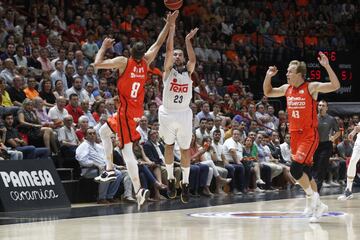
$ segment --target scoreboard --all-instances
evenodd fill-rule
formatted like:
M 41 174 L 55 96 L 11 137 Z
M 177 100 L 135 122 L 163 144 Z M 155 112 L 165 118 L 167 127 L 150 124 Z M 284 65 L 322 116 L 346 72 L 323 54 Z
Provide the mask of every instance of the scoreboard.
M 322 51 L 328 57 L 330 65 L 339 79 L 341 86 L 335 93 L 320 94 L 318 99 L 325 99 L 331 102 L 337 101 L 348 102 L 360 102 L 360 86 L 358 76 L 359 78 L 359 69 L 360 65 L 357 61 L 355 52 Z M 314 56 L 309 56 L 306 62 L 307 66 L 307 79 L 310 81 L 315 81 L 328 82 L 329 78 L 327 72 L 323 66 L 321 66 L 317 59 L 318 55 Z

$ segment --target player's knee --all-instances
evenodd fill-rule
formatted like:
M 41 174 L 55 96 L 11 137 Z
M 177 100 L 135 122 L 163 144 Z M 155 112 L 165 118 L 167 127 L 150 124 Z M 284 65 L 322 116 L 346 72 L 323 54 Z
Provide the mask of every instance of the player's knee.
M 293 177 L 297 180 L 298 180 L 302 177 L 303 173 L 303 167 L 300 163 L 293 161 L 291 164 L 290 168 L 290 172 Z

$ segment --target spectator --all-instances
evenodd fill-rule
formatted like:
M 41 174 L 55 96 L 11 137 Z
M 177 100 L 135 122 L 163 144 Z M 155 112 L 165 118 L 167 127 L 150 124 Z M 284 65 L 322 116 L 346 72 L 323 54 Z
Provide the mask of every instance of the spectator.
M 106 112 L 105 106 L 105 102 L 103 101 L 99 101 L 95 102 L 93 106 L 94 110 L 93 112 L 93 116 L 96 122 L 99 122 L 100 118 L 100 117 L 102 114 L 107 115 Z
M 48 159 L 50 152 L 48 148 L 42 148 L 44 147 L 36 148 L 36 147 L 32 145 L 28 145 L 27 143 L 20 134 L 17 129 L 13 127 L 14 119 L 13 115 L 11 114 L 7 114 L 3 116 L 4 123 L 6 130 L 6 140 L 5 142 L 6 146 L 21 152 L 23 153 L 23 158 L 26 159 Z
M 63 158 L 74 159 L 76 151 L 77 148 L 80 143 L 75 132 L 75 130 L 73 127 L 73 117 L 70 115 L 66 115 L 64 119 L 64 126 L 59 129 L 58 134 L 58 140 L 60 144 L 60 152 Z
M 19 128 L 18 126 L 19 131 L 27 135 L 29 140 L 34 146 L 39 147 L 45 146 L 51 151 L 53 147 L 53 152 L 56 153 L 58 151 L 54 133 L 51 128 L 43 126 L 34 111 L 33 106 L 33 101 L 29 99 L 25 99 L 22 108 L 18 111 Z
M 39 93 L 36 88 L 37 84 L 35 77 L 30 76 L 28 79 L 27 83 L 27 87 L 23 90 L 27 98 L 32 100 L 39 96 Z
M 13 80 L 15 76 L 15 66 L 14 61 L 10 58 L 6 58 L 3 63 L 4 69 L 1 71 L 0 76 L 0 77 L 4 79 L 7 86 L 12 86 L 13 84 Z
M 59 97 L 56 101 L 56 105 L 49 110 L 48 115 L 53 122 L 54 122 L 55 126 L 60 127 L 63 125 L 63 121 L 65 117 L 66 116 L 68 115 L 68 111 L 65 108 L 66 103 L 66 99 L 63 97 Z
M 95 130 L 91 128 L 87 130 L 86 140 L 82 142 L 79 146 L 76 151 L 76 159 L 79 163 L 81 167 L 81 176 L 88 178 L 94 178 L 100 174 L 105 168 L 106 162 L 105 158 L 105 154 L 102 146 L 96 143 L 96 134 Z M 114 198 L 116 193 L 117 193 L 123 177 L 119 170 L 115 170 L 116 180 L 110 183 L 99 182 L 98 191 L 98 204 L 105 204 L 117 201 Z
M 53 92 L 52 85 L 52 84 L 51 80 L 47 79 L 44 79 L 41 83 L 41 90 L 39 94 L 39 95 L 44 101 L 45 106 L 49 108 L 53 107 L 54 106 L 56 102 L 56 98 Z
M 48 115 L 46 109 L 44 105 L 44 101 L 42 98 L 38 97 L 36 97 L 33 101 L 36 115 L 43 126 L 48 127 L 54 128 L 55 127 L 54 123 Z
M 55 85 L 53 93 L 57 100 L 60 97 L 62 97 L 66 99 L 67 97 L 66 93 L 64 89 L 62 80 L 56 80 L 55 83 Z
M 82 86 L 82 79 L 79 77 L 75 77 L 74 80 L 73 85 L 70 89 L 66 90 L 66 95 L 70 97 L 71 94 L 76 94 L 81 102 L 85 100 L 89 100 L 88 94 L 84 88 Z
M 23 78 L 17 75 L 16 74 L 13 80 L 13 85 L 7 89 L 7 93 L 8 92 L 12 102 L 14 105 L 19 107 L 23 104 L 22 103 L 26 98 L 26 96 L 23 90 L 24 81 Z
M 82 110 L 84 113 L 84 115 L 82 115 L 87 117 L 89 122 L 88 121 L 89 127 L 94 127 L 97 123 L 94 118 L 89 109 L 90 106 L 89 101 L 88 101 L 84 100 L 86 101 L 81 102 L 80 106 Z
M 63 87 L 66 91 L 68 88 L 67 79 L 65 73 L 64 74 L 64 69 L 63 62 L 61 60 L 57 60 L 55 63 L 55 71 L 52 72 L 50 76 L 52 83 L 55 87 L 55 84 L 57 80 L 61 80 L 63 84 Z
M 73 120 L 76 126 L 78 124 L 78 120 L 80 116 L 84 115 L 84 113 L 79 105 L 79 98 L 77 94 L 75 93 L 71 93 L 69 96 L 69 103 L 65 108 L 69 114 L 73 117 Z
M 79 128 L 75 132 L 79 141 L 82 142 L 84 141 L 87 131 L 89 128 L 89 120 L 86 115 L 81 115 L 78 120 L 78 124 Z

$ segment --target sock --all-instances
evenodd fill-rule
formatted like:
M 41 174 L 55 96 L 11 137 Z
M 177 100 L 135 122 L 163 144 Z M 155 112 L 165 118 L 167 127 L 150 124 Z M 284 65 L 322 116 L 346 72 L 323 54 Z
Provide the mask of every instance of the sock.
M 174 168 L 174 163 L 170 163 L 172 164 L 165 164 L 166 166 L 167 173 L 168 177 L 167 178 L 168 180 L 176 178 L 174 176 L 173 170 Z
M 189 183 L 189 179 L 190 167 L 182 167 L 182 183 L 187 184 Z
M 347 184 L 346 189 L 350 190 L 351 192 L 352 190 L 352 189 L 354 177 L 347 177 Z
M 106 161 L 106 169 L 107 171 L 112 170 L 114 170 L 113 161 L 113 146 L 111 138 L 112 132 L 108 125 L 109 124 L 103 124 L 99 130 L 99 133 L 104 149 Z
M 138 171 L 138 168 L 137 161 L 134 155 L 133 150 L 133 146 L 132 148 L 133 143 L 127 143 L 129 144 L 125 144 L 123 149 L 122 150 L 123 157 L 126 164 L 127 170 L 133 184 L 134 189 L 135 193 L 137 193 L 141 187 Z
M 310 186 L 306 189 L 304 189 L 304 190 L 306 194 L 306 195 L 311 196 L 315 193 L 314 192 Z

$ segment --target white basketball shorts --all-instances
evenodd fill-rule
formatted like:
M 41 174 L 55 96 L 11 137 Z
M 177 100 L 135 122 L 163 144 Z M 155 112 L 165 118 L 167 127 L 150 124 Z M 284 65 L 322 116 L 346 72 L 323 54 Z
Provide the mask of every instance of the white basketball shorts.
M 181 149 L 189 149 L 192 137 L 192 120 L 193 116 L 192 111 L 190 108 L 183 110 L 178 110 L 174 111 L 166 109 L 161 105 L 159 108 L 159 134 L 163 139 L 166 144 L 171 145 L 177 142 Z

